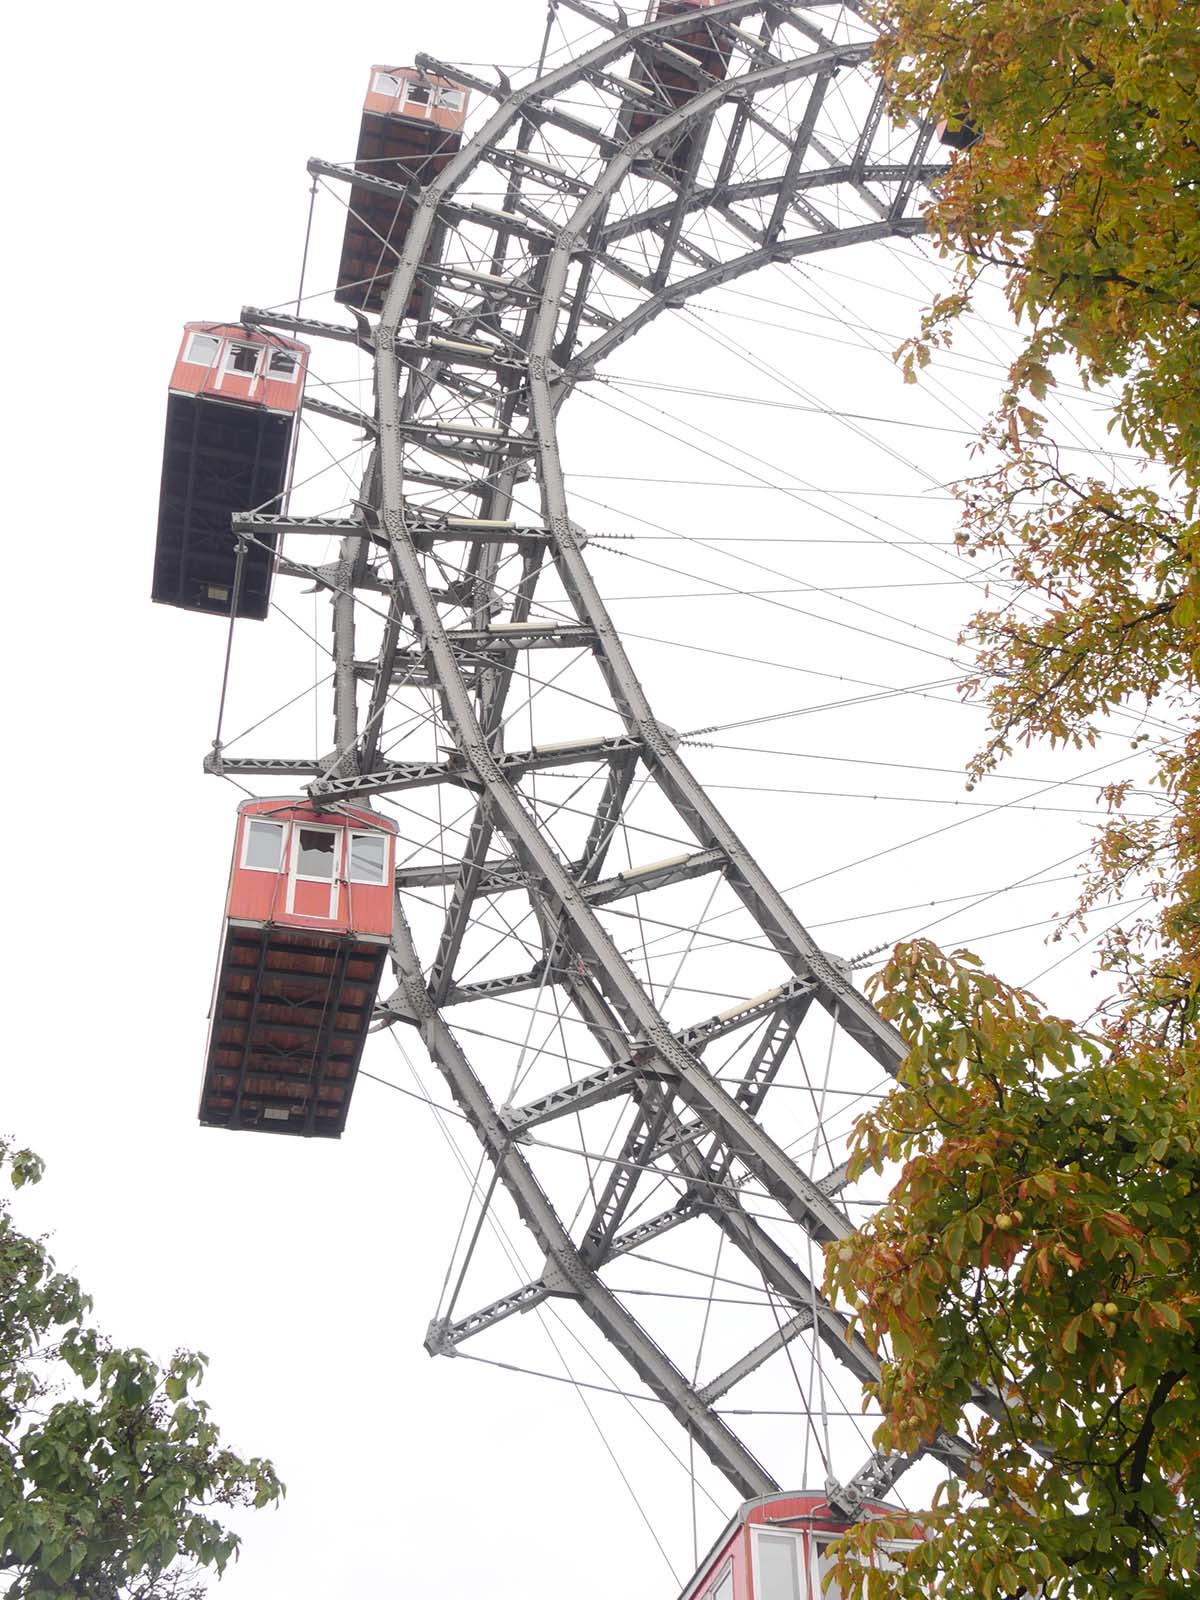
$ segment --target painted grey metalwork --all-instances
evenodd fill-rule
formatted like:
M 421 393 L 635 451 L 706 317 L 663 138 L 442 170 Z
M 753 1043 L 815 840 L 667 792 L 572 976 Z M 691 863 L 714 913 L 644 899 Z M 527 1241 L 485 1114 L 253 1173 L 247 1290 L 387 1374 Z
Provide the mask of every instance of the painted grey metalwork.
M 245 321 L 366 351 L 375 371 L 371 411 L 307 397 L 312 414 L 361 429 L 373 451 L 352 516 L 240 516 L 243 539 L 338 537 L 337 561 L 314 567 L 287 555 L 279 569 L 318 584 L 333 598 L 334 741 L 321 762 L 210 754 L 212 772 L 305 778 L 317 803 L 418 804 L 423 794 L 467 803 L 462 828 L 434 833 L 397 872 L 393 991 L 380 1001 L 379 1025 L 415 1028 L 545 1262 L 540 1274 L 463 1317 L 446 1307 L 430 1326 L 428 1349 L 451 1355 L 464 1341 L 550 1300 L 577 1305 L 729 1481 L 748 1497 L 772 1491 L 777 1482 L 717 1408 L 718 1399 L 808 1338 L 860 1384 L 878 1376 L 878 1360 L 819 1293 L 812 1250 L 849 1233 L 846 1166 L 823 1133 L 824 1108 L 837 1086 L 809 1075 L 801 1039 L 824 1016 L 828 1047 L 850 1050 L 861 1074 L 894 1071 L 903 1047 L 837 962 L 819 947 L 689 769 L 674 733 L 656 719 L 584 555 L 588 537 L 571 516 L 557 437 L 562 403 L 638 331 L 698 296 L 765 266 L 921 230 L 913 196 L 936 172 L 926 128 L 891 129 L 870 72 L 872 37 L 851 0 L 730 0 L 632 25 L 619 9 L 558 0 L 558 13 L 590 28 L 563 62 L 514 87 L 423 57 L 418 63 L 492 105 L 439 177 L 420 193 L 377 319 L 341 324 L 247 308 Z M 700 1384 L 640 1322 L 605 1275 L 611 1265 L 703 1221 L 756 1275 L 775 1323 Z M 680 1019 L 678 972 L 721 939 L 705 930 L 719 917 L 735 917 L 724 981 L 761 969 L 771 979 L 711 1016 Z M 695 892 L 667 922 L 685 940 L 675 977 L 655 984 L 650 962 L 621 947 L 613 918 Z M 555 705 L 561 658 L 592 673 L 573 713 L 598 721 L 509 750 L 512 687 L 523 683 L 530 722 Z M 798 1060 L 828 1169 L 811 1176 L 766 1115 Z M 575 1124 L 588 1185 L 572 1219 L 538 1170 L 561 1119 Z M 608 856 L 652 803 L 678 853 L 615 870 Z M 907 1463 L 871 1457 L 836 1493 L 848 1512 L 892 1483 Z M 728 67 L 711 77 L 680 40 L 700 21 Z M 516 1100 L 488 1086 L 502 1045 L 516 1089 L 536 1066 L 539 1089 Z M 327 185 L 398 186 L 316 159 L 308 170 Z M 426 750 L 398 749 L 388 719 L 412 705 Z M 567 781 L 587 805 L 545 800 L 528 785 Z M 586 1119 L 605 1108 L 619 1117 L 589 1150 Z M 666 72 L 688 62 L 696 91 L 683 99 Z M 529 1045 L 542 1020 L 553 1020 L 561 1049 Z M 717 1041 L 733 1040 L 736 1071 L 724 1072 L 711 1056 Z M 476 975 L 496 949 L 513 952 L 513 968 Z M 674 1204 L 640 1217 L 648 1194 L 666 1186 Z M 431 308 L 417 321 L 407 313 L 421 284 Z M 935 1453 L 953 1465 L 962 1449 L 942 1440 Z M 494 1032 L 461 1020 L 480 1012 Z

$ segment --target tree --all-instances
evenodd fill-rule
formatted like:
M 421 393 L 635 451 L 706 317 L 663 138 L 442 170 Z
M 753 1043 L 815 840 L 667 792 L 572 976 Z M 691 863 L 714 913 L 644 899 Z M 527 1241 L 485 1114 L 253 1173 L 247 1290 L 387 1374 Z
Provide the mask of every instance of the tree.
M 1193 1041 L 1179 1047 L 1154 1030 L 1131 1030 L 1122 1041 L 1095 1037 L 1045 1012 L 1031 997 L 983 973 L 976 959 L 921 943 L 899 948 L 876 987 L 880 1006 L 912 1045 L 896 1091 L 860 1126 L 852 1171 L 902 1161 L 901 1181 L 872 1223 L 829 1255 L 828 1286 L 853 1302 L 871 1345 L 890 1340 L 891 1354 L 878 1395 L 886 1416 L 878 1440 L 887 1449 L 913 1453 L 943 1430 L 967 1435 L 978 1457 L 967 1483 L 979 1497 L 942 1503 L 920 1519 L 925 1538 L 899 1576 L 874 1574 L 878 1595 L 942 1595 L 964 1600 L 1039 1593 L 1108 1599 L 1196 1594 L 1200 1491 L 1200 1080 Z M 909 1526 L 865 1523 L 849 1543 L 860 1553 Z M 982 1383 L 995 1398 L 974 1424 L 966 1408 Z
M 957 285 L 928 309 L 923 330 L 901 352 L 909 378 L 952 336 L 982 278 L 999 276 L 1025 338 L 981 443 L 996 463 L 959 488 L 964 510 L 959 540 L 971 554 L 989 553 L 1021 587 L 1025 605 L 980 613 L 972 627 L 980 673 L 970 688 L 990 700 L 993 737 L 974 765 L 978 776 L 1007 754 L 1015 737 L 1081 744 L 1096 738 L 1096 720 L 1118 705 L 1146 706 L 1163 696 L 1194 719 L 1200 536 L 1200 123 L 1196 110 L 1200 41 L 1194 5 L 1166 0 L 882 0 L 880 64 L 895 112 L 908 115 L 931 103 L 952 119 L 966 110 L 982 137 L 952 165 L 928 214 L 933 235 L 957 262 Z M 1175 494 L 1148 483 L 1126 487 L 1067 471 L 1039 406 L 1055 387 L 1054 363 L 1072 354 L 1086 385 L 1110 385 L 1113 426 L 1166 470 Z M 1095 892 L 1116 887 L 1166 853 L 1168 876 L 1180 866 L 1181 828 L 1168 823 L 1164 831 L 1114 824 Z M 1190 739 L 1158 750 L 1158 775 L 1175 805 L 1189 801 L 1200 748 Z
M 1026 347 L 1013 372 L 1008 401 L 1051 383 L 1050 359 L 1069 351 L 1090 384 L 1118 383 L 1116 414 L 1128 438 L 1197 486 L 1200 434 L 1196 405 L 1200 336 L 1200 137 L 1196 108 L 1200 76 L 1195 7 L 1187 0 L 900 0 L 879 0 L 873 9 L 882 31 L 879 64 L 896 115 L 942 114 L 952 122 L 968 117 L 981 136 L 940 183 L 929 216 L 933 236 L 955 256 L 959 270 L 955 291 L 933 303 L 925 336 L 941 338 L 970 304 L 973 285 L 982 272 L 998 272 L 1013 312 L 1028 324 Z
M 874 991 L 911 1046 L 895 1092 L 858 1127 L 853 1168 L 901 1169 L 888 1205 L 827 1261 L 828 1287 L 849 1302 L 868 1340 L 889 1352 L 881 1385 L 881 1446 L 912 1452 L 944 1429 L 968 1438 L 976 1454 L 965 1496 L 946 1498 L 921 1520 L 924 1539 L 895 1572 L 871 1572 L 871 1596 L 1014 1597 L 1034 1593 L 1110 1600 L 1191 1595 L 1200 1587 L 1196 1534 L 1200 1509 L 1200 752 L 1196 696 L 1200 654 L 1200 115 L 1200 32 L 1195 5 L 1165 0 L 879 0 L 880 64 L 894 112 L 941 114 L 981 135 L 952 165 L 928 212 L 934 238 L 957 265 L 957 280 L 898 355 L 913 380 L 971 307 L 981 281 L 1000 278 L 1023 343 L 979 443 L 984 469 L 961 487 L 963 549 L 988 555 L 1020 588 L 1020 602 L 980 612 L 968 629 L 979 668 L 965 690 L 987 702 L 991 732 L 971 775 L 988 773 L 1020 739 L 1079 746 L 1094 741 L 1113 710 L 1170 715 L 1177 726 L 1133 735 L 1164 801 L 1156 819 L 1123 816 L 1128 783 L 1114 783 L 1079 899 L 1079 915 L 1137 884 L 1146 910 L 1104 940 L 1098 964 L 1108 983 L 1090 1031 L 1048 1014 L 1035 998 L 987 975 L 973 956 L 920 943 L 897 948 Z M 1054 374 L 1072 361 L 1088 386 L 1108 386 L 1114 432 L 1155 461 L 1159 475 L 1125 486 L 1070 470 L 1051 433 Z M 860 1526 L 846 1542 L 845 1581 L 860 1558 L 897 1526 Z M 990 1385 L 983 1412 L 970 1408 L 972 1380 Z
M 68 1600 L 192 1600 L 203 1593 L 202 1569 L 223 1571 L 240 1542 L 212 1513 L 218 1507 L 276 1504 L 284 1491 L 269 1461 L 244 1460 L 223 1446 L 205 1402 L 195 1397 L 206 1367 L 205 1356 L 179 1350 L 163 1370 L 142 1350 L 117 1348 L 90 1324 L 91 1302 L 74 1278 L 58 1271 L 44 1244 L 17 1229 L 7 1201 L 0 1201 L 0 1571 L 12 1600 Z M 31 1153 L 0 1140 L 0 1166 L 16 1189 L 41 1179 L 43 1163 Z

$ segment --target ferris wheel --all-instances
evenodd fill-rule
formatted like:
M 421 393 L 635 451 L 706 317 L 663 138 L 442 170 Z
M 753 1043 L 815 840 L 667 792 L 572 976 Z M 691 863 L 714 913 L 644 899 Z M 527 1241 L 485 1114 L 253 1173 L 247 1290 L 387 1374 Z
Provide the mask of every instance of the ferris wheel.
M 849 1234 L 867 1197 L 848 1182 L 847 1145 L 854 1118 L 903 1060 L 904 1045 L 855 986 L 851 965 L 816 942 L 689 768 L 684 737 L 657 719 L 609 613 L 567 492 L 558 434 L 563 404 L 639 331 L 665 312 L 768 265 L 922 231 L 918 196 L 945 166 L 931 126 L 892 127 L 870 64 L 875 37 L 854 0 L 662 0 L 637 24 L 618 7 L 556 0 L 551 17 L 578 28 L 516 83 L 429 58 L 371 68 L 354 162 L 309 161 L 309 173 L 346 197 L 335 321 L 247 306 L 236 321 L 189 324 L 172 381 L 153 597 L 248 628 L 267 616 L 273 586 L 296 578 L 331 598 L 332 723 L 321 759 L 230 753 L 219 735 L 205 765 L 249 790 L 240 810 L 200 1115 L 213 1126 L 322 1137 L 353 1136 L 352 1094 L 369 1035 L 391 1032 L 404 1052 L 425 1050 L 478 1143 L 479 1161 L 426 1348 L 439 1357 L 467 1353 L 538 1308 L 587 1324 L 762 1521 L 828 1532 L 882 1505 L 914 1461 L 875 1450 L 860 1400 L 880 1361 L 821 1292 L 822 1247 Z M 303 514 L 288 500 L 298 418 L 307 413 L 369 446 L 351 515 Z M 353 407 L 309 382 L 321 349 L 350 346 L 371 365 L 373 403 Z M 814 1593 L 817 1555 L 754 1548 L 753 1561 L 796 1573 L 762 1594 Z M 497 1283 L 504 1256 L 480 1247 L 521 1227 L 533 1241 L 541 1271 Z M 734 1535 L 698 1574 L 694 1593 L 724 1597 Z M 947 1436 L 928 1452 L 938 1473 L 961 1468 L 966 1447 Z M 785 1431 L 764 1398 L 781 1372 L 792 1397 Z M 335 560 L 303 558 L 333 536 Z

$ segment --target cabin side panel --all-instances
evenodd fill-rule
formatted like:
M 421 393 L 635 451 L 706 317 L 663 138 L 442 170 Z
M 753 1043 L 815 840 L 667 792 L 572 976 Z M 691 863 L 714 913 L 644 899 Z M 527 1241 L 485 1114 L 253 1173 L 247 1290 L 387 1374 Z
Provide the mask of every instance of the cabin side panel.
M 361 121 L 356 161 L 356 169 L 398 186 L 389 192 L 352 185 L 335 299 L 368 311 L 379 311 L 414 215 L 419 193 L 440 173 L 461 147 L 467 93 L 439 79 L 426 78 L 414 69 L 374 67 Z M 426 286 L 416 287 L 405 315 L 423 315 L 430 295 Z
M 152 593 L 154 601 L 226 616 L 233 608 L 238 554 L 230 520 L 234 513 L 255 509 L 276 510 L 288 475 L 293 419 L 255 407 L 231 405 L 204 396 L 170 393 L 168 399 Z M 246 551 L 237 603 L 237 615 L 262 619 L 267 615 L 274 550 L 273 534 Z
M 728 36 L 710 28 L 698 14 L 693 25 L 670 40 L 647 46 L 635 59 L 632 80 L 652 88 L 676 109 L 708 85 L 709 77 L 721 80 L 726 78 L 732 43 Z M 706 132 L 706 122 L 678 131 L 673 137 L 659 144 L 645 163 L 647 171 L 660 162 L 678 179 L 683 178 L 699 158 Z M 704 11 L 713 0 L 660 0 L 652 19 L 682 18 Z M 650 129 L 660 113 L 635 110 L 623 112 L 622 123 L 630 136 L 637 137 Z
M 343 1130 L 386 956 L 386 948 L 335 935 L 277 927 L 257 928 L 229 923 L 223 943 L 199 1113 L 202 1124 L 237 1129 L 337 1138 Z
M 231 919 L 354 934 L 365 939 L 388 942 L 391 931 L 395 835 L 368 812 L 342 814 L 317 811 L 308 806 L 260 800 L 244 807 L 239 819 L 227 912 Z
M 189 324 L 186 328 L 168 388 L 175 393 L 198 394 L 293 415 L 299 410 L 309 353 L 305 345 L 234 324 Z

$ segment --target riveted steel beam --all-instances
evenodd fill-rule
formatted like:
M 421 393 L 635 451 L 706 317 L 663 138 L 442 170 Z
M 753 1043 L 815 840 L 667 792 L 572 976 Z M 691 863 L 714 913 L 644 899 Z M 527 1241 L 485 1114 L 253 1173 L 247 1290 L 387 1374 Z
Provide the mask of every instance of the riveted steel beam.
M 462 783 L 471 780 L 470 767 L 459 755 L 440 763 L 396 762 L 369 772 L 320 780 L 309 787 L 309 795 L 324 802 L 357 800 L 372 794 L 380 794 L 442 782 Z M 510 779 L 516 779 L 528 772 L 548 769 L 556 766 L 615 761 L 640 750 L 640 740 L 627 734 L 569 741 L 501 754 L 497 759 L 501 768 Z
M 398 910 L 393 944 L 405 1001 L 457 1100 L 502 1176 L 521 1216 L 558 1273 L 572 1287 L 582 1309 L 622 1354 L 645 1383 L 715 1465 L 749 1496 L 773 1492 L 779 1486 L 725 1423 L 698 1399 L 694 1388 L 598 1277 L 584 1267 L 575 1246 L 521 1151 L 514 1147 L 470 1062 L 428 996 L 412 938 L 402 914 Z
M 572 1298 L 742 1494 L 766 1493 L 774 1483 L 711 1403 L 802 1331 L 816 1331 L 865 1382 L 878 1372 L 788 1249 L 749 1214 L 741 1186 L 752 1179 L 809 1240 L 841 1239 L 851 1226 L 836 1196 L 847 1179 L 844 1163 L 820 1183 L 806 1176 L 761 1119 L 803 1017 L 815 999 L 872 1062 L 894 1069 L 900 1042 L 804 929 L 678 755 L 676 739 L 654 716 L 583 558 L 585 539 L 569 518 L 557 436 L 557 413 L 575 384 L 663 310 L 769 263 L 918 230 L 908 197 L 930 166 L 917 139 L 903 162 L 875 162 L 871 136 L 859 136 L 836 161 L 821 136 L 822 97 L 838 73 L 866 61 L 870 41 L 833 45 L 811 15 L 768 0 L 728 0 L 704 7 L 703 26 L 733 47 L 726 79 L 695 70 L 691 91 L 670 74 L 686 52 L 694 11 L 635 25 L 609 16 L 602 40 L 516 90 L 423 57 L 420 64 L 495 103 L 425 189 L 385 188 L 367 175 L 314 162 L 320 175 L 387 192 L 412 210 L 377 325 L 344 326 L 254 312 L 261 325 L 354 343 L 375 357 L 375 456 L 358 519 L 298 518 L 271 523 L 275 533 L 342 535 L 336 567 L 284 566 L 335 591 L 336 756 L 310 764 L 312 798 L 327 805 L 444 783 L 470 790 L 474 811 L 461 861 L 415 859 L 399 868 L 393 958 L 399 986 L 378 1019 L 414 1023 L 547 1264 L 539 1279 L 455 1322 L 452 1310 L 430 1329 L 429 1348 L 451 1352 L 460 1340 L 558 1295 Z M 599 1280 L 605 1263 L 703 1214 L 755 1265 L 785 1312 L 782 1326 L 700 1391 Z M 707 875 L 750 918 L 771 989 L 679 1030 L 618 948 L 601 908 Z M 546 986 L 600 1047 L 605 1065 L 520 1106 L 497 1109 L 444 1011 L 470 1002 L 511 1002 L 536 1017 Z M 586 740 L 506 751 L 506 699 L 527 649 L 581 650 L 598 669 L 620 733 Z M 626 1097 L 632 1109 L 577 1246 L 535 1175 L 540 1123 Z M 453 974 L 469 933 L 487 930 L 486 901 L 513 888 L 527 895 L 538 933 L 510 935 L 526 970 L 461 984 Z M 688 841 L 666 860 L 606 873 L 605 852 L 643 790 L 674 813 L 665 836 Z M 588 781 L 587 763 L 606 765 L 599 803 L 560 847 L 543 821 L 533 774 L 559 768 Z M 433 690 L 439 761 L 391 760 L 388 710 L 414 687 Z M 404 911 L 408 894 L 444 885 L 453 891 L 426 977 Z M 382 628 L 371 624 L 372 661 L 355 660 L 353 614 L 356 589 L 390 593 Z M 646 1170 L 684 1192 L 669 1211 L 627 1227 Z M 749 1058 L 732 1093 L 703 1054 L 716 1040 L 742 1033 Z M 478 500 L 478 518 L 451 518 L 420 502 L 425 490 Z M 513 525 L 512 496 L 522 474 L 535 480 L 541 505 L 529 524 Z M 546 566 L 557 583 L 553 621 L 532 619 L 532 593 Z M 577 114 L 579 84 L 604 100 L 603 127 Z M 477 180 L 482 166 L 506 175 L 498 209 Z M 841 227 L 830 219 L 886 203 L 886 216 Z M 636 206 L 631 173 L 669 186 Z M 768 175 L 746 130 L 763 129 L 774 171 Z M 361 725 L 353 691 L 360 677 L 372 686 Z M 649 79 L 641 89 L 621 71 L 632 54 Z M 413 328 L 406 312 L 422 285 L 424 310 Z M 817 210 L 806 195 L 837 194 L 840 205 Z M 533 152 L 535 129 L 551 144 L 550 156 Z
M 648 1077 L 661 1076 L 679 1082 L 679 1072 L 665 1059 L 663 1051 L 636 1042 L 631 1056 L 620 1058 L 596 1072 L 559 1087 L 519 1107 L 508 1108 L 501 1114 L 509 1130 L 525 1130 L 569 1112 L 581 1104 L 592 1104 L 629 1091 L 632 1085 Z M 787 985 L 678 1032 L 671 1038 L 683 1051 L 698 1052 L 717 1039 L 761 1019 L 774 1010 L 782 1010 L 816 989 L 811 980 L 794 980 Z M 700 1099 L 727 1102 L 731 1108 L 738 1104 L 711 1079 Z M 815 1187 L 803 1179 L 805 1195 Z M 612 1030 L 605 1024 L 604 1037 L 611 1038 Z M 700 1120 L 711 1127 L 703 1115 Z

